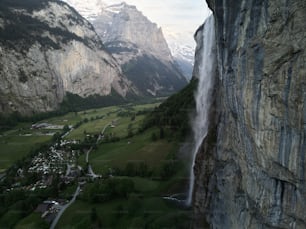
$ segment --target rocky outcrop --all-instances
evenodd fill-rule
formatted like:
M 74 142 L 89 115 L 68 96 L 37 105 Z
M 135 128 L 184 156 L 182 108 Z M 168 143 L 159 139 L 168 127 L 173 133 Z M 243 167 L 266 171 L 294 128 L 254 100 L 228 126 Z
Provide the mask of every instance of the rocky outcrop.
M 92 23 L 107 48 L 121 65 L 124 73 L 130 81 L 134 83 L 140 94 L 157 96 L 172 93 L 180 89 L 186 85 L 187 81 L 175 63 L 161 29 L 154 23 L 148 19 L 134 6 L 123 3 L 119 4 L 109 6 L 102 9 L 96 18 Z
M 189 81 L 192 76 L 192 71 L 194 59 L 194 48 L 181 41 L 181 35 L 166 35 L 167 44 L 165 41 L 163 32 L 158 30 L 157 26 L 142 15 L 139 11 L 132 7 L 136 12 L 133 17 L 136 24 L 128 27 L 123 26 L 124 23 L 120 22 L 119 28 L 112 28 L 113 24 L 111 23 L 113 14 L 119 12 L 121 7 L 127 4 L 118 4 L 114 6 L 106 6 L 108 1 L 100 0 L 92 0 L 88 1 L 78 0 L 62 0 L 77 9 L 80 14 L 91 22 L 97 21 L 99 23 L 95 23 L 97 30 L 101 29 L 101 36 L 105 38 L 113 37 L 117 40 L 119 36 L 126 40 L 125 36 L 129 37 L 129 41 L 136 43 L 142 43 L 142 47 L 146 49 L 149 47 L 155 53 L 157 45 L 164 49 L 169 55 L 168 46 L 169 46 L 174 60 L 177 66 L 188 80 Z M 143 31 L 148 31 L 152 29 L 156 32 L 153 39 L 160 41 L 154 44 L 149 41 L 151 36 L 144 36 L 148 33 L 143 33 Z M 141 23 L 140 28 L 132 33 L 128 31 L 138 23 Z M 105 33 L 105 28 L 118 31 L 110 33 Z M 149 23 L 146 26 L 145 23 Z M 114 39 L 110 39 L 112 42 Z
M 269 1 L 243 0 L 235 1 L 207 0 L 208 4 L 213 11 L 215 19 L 219 81 L 216 87 L 214 106 L 211 116 L 210 130 L 198 154 L 195 168 L 196 178 L 194 197 L 194 209 L 196 217 L 196 227 L 200 227 L 204 215 L 213 228 L 306 228 L 306 217 L 305 213 L 306 199 L 305 169 L 306 137 L 306 68 L 305 63 L 306 55 L 305 51 L 306 43 L 305 30 L 306 14 L 305 10 L 306 2 L 302 0 L 292 1 L 283 1 L 273 0 Z
M 39 112 L 51 111 L 57 109 L 67 91 L 85 97 L 91 95 L 109 95 L 113 89 L 122 96 L 126 95 L 128 91 L 133 91 L 128 80 L 122 76 L 121 69 L 112 56 L 105 51 L 101 41 L 90 23 L 81 17 L 73 8 L 62 2 L 52 0 L 48 1 L 35 0 L 29 2 L 4 0 L 0 4 L 0 113 L 10 113 L 15 111 L 28 115 Z
M 157 57 L 164 60 L 172 61 L 172 57 L 166 41 L 164 37 L 161 29 L 154 23 L 153 23 L 140 12 L 135 6 L 129 5 L 123 2 L 119 4 L 109 6 L 102 10 L 98 17 L 92 22 L 97 32 L 101 37 L 104 43 L 112 42 L 117 41 L 121 41 L 134 44 L 140 49 L 152 54 Z

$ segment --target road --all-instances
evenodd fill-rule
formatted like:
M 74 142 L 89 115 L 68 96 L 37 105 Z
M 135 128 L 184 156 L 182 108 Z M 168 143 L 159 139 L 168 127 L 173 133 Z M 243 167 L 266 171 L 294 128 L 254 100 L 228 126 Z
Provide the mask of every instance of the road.
M 77 196 L 79 195 L 80 191 L 80 186 L 78 186 L 75 192 L 73 197 L 70 201 L 70 202 L 63 206 L 61 210 L 58 213 L 56 217 L 53 221 L 50 227 L 50 229 L 54 229 L 58 222 L 60 218 L 64 212 L 69 206 L 75 202 Z M 96 178 L 100 176 L 96 174 L 95 174 L 92 169 L 91 165 L 88 165 L 88 171 L 90 175 L 94 178 Z M 107 127 L 111 125 L 110 122 L 109 124 L 105 125 L 102 131 L 97 140 L 97 144 L 98 143 L 105 131 Z M 89 154 L 92 150 L 93 148 L 91 147 L 86 153 L 86 163 L 88 163 Z M 67 169 L 66 174 L 70 172 L 71 166 L 67 164 Z M 68 133 L 69 135 L 69 132 Z
M 101 133 L 102 134 L 99 134 L 98 138 L 96 143 L 97 143 L 101 140 L 102 136 L 104 133 L 107 127 L 111 125 L 110 123 L 108 124 L 106 124 L 103 129 Z M 88 157 L 89 159 L 89 154 L 92 150 L 92 146 L 86 153 L 86 157 L 85 160 L 87 164 L 89 162 Z
M 67 163 L 67 168 L 65 176 L 67 177 L 70 173 L 71 172 L 71 168 L 72 166 Z
M 0 175 L 0 182 L 4 177 L 5 179 L 6 173 L 3 173 L 1 174 Z
M 110 124 L 105 125 L 104 129 L 102 130 L 101 135 L 103 135 L 107 127 L 111 125 L 111 123 L 108 123 Z
M 70 132 L 74 130 L 74 128 L 72 128 L 64 134 L 61 138 L 63 139 L 70 134 Z
M 92 150 L 94 148 L 91 147 L 86 153 L 86 155 L 85 162 L 88 163 L 89 154 Z
M 77 196 L 79 195 L 80 191 L 80 187 L 79 184 L 72 198 L 67 204 L 63 206 L 56 216 L 56 217 L 52 222 L 51 227 L 50 225 L 50 229 L 54 229 L 56 226 L 59 220 L 66 209 L 75 202 Z
M 88 173 L 91 177 L 96 178 L 101 177 L 101 175 L 98 175 L 93 172 L 91 165 L 88 165 Z

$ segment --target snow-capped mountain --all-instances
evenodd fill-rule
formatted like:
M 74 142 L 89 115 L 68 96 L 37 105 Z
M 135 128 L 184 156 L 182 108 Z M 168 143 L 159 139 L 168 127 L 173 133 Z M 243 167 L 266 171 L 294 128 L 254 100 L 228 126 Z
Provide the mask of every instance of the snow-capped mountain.
M 99 15 L 100 20 L 99 24 L 103 23 L 103 20 L 105 21 L 104 23 L 109 23 L 108 26 L 111 27 L 112 25 L 110 22 L 113 14 L 117 14 L 121 11 L 124 4 L 107 5 L 103 0 L 92 0 L 88 1 L 76 0 L 63 0 L 75 8 L 80 14 L 91 22 L 95 21 Z M 188 80 L 192 77 L 192 73 L 194 58 L 194 48 L 188 45 L 183 44 L 179 37 L 170 36 L 166 36 L 166 41 L 168 45 L 173 58 L 178 67 L 180 68 L 184 75 Z M 103 41 L 105 41 L 109 35 L 106 34 L 105 30 L 103 35 L 100 31 L 100 35 Z M 96 31 L 100 29 L 96 27 Z
M 153 95 L 153 96 L 170 94 L 180 89 L 188 83 L 177 66 L 165 39 L 162 30 L 154 23 L 153 23 L 146 17 L 134 6 L 123 3 L 107 6 L 97 17 L 92 23 L 104 43 L 105 47 L 112 53 L 119 63 L 128 79 L 134 83 L 139 91 L 144 95 Z
M 191 46 L 185 45 L 185 46 L 178 43 L 170 43 L 169 46 L 172 52 L 172 55 L 177 58 L 183 59 L 184 60 L 190 64 L 193 65 L 194 59 L 194 50 Z
M 85 98 L 91 96 L 107 96 L 114 92 L 123 97 L 131 94 L 133 86 L 126 78 L 114 57 L 107 52 L 102 44 L 101 40 L 90 23 L 82 17 L 72 8 L 65 3 L 51 0 L 21 1 L 1 1 L 0 16 L 0 114 L 7 114 L 15 112 L 25 115 L 31 115 L 35 113 L 48 112 L 58 109 L 67 92 Z
M 127 77 L 137 88 L 141 95 L 148 96 L 168 95 L 179 90 L 187 84 L 187 81 L 178 65 L 179 62 L 175 62 L 164 36 L 161 28 L 151 21 L 145 16 L 134 6 L 123 3 L 106 6 L 101 0 L 96 0 L 90 5 L 86 5 L 78 0 L 64 0 L 70 4 L 92 23 L 96 31 L 101 38 L 106 48 L 115 58 L 122 68 L 123 72 Z M 90 14 L 89 7 L 96 7 Z
M 169 42 L 169 48 L 170 48 L 174 59 L 178 66 L 189 81 L 192 77 L 192 75 L 194 60 L 194 49 L 190 46 L 181 44 L 176 41 L 171 41 L 173 42 Z
M 107 5 L 101 0 L 91 0 L 87 1 L 81 0 L 61 0 L 67 3 L 73 7 L 85 18 L 90 21 L 94 20 L 99 15 L 101 11 L 107 7 Z

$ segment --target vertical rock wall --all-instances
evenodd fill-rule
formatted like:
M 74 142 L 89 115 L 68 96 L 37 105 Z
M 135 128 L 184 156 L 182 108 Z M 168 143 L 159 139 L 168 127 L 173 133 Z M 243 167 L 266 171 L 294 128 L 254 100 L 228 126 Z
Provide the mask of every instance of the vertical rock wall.
M 51 0 L 26 2 L 22 1 L 6 1 L 0 6 L 0 114 L 6 115 L 15 112 L 25 115 L 31 115 L 37 113 L 53 111 L 59 108 L 60 103 L 62 102 L 66 91 L 84 97 L 95 95 L 105 96 L 111 94 L 112 89 L 124 98 L 129 93 L 136 92 L 130 81 L 123 75 L 120 67 L 112 56 L 104 49 L 101 41 L 91 24 L 83 18 L 72 8 L 63 2 Z
M 198 155 L 195 170 L 197 178 L 195 186 L 194 202 L 196 219 L 195 228 L 201 224 L 204 214 L 213 228 L 306 228 L 306 216 L 305 212 L 306 202 L 305 166 L 306 142 L 306 31 L 306 2 L 302 0 L 291 1 L 287 0 L 207 0 L 208 4 L 213 11 L 215 18 L 219 82 L 216 86 L 215 109 L 211 117 L 211 129 Z

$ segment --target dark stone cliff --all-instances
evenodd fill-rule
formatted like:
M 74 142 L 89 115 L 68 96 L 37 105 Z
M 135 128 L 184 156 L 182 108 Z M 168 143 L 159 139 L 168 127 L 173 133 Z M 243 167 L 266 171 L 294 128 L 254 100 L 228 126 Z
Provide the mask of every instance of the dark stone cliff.
M 218 77 L 215 89 L 215 99 L 211 113 L 210 130 L 197 156 L 195 170 L 196 178 L 193 205 L 196 218 L 195 227 L 201 229 L 204 217 L 215 228 L 306 228 L 306 216 L 305 212 L 306 202 L 305 168 L 306 140 L 306 30 L 306 1 L 302 0 L 291 1 L 285 0 L 206 0 L 213 11 L 215 19 L 218 67 Z
M 29 1 L 17 0 L 1 0 L 0 7 L 0 115 L 6 115 L 16 112 L 25 115 L 53 111 L 59 108 L 59 104 L 63 101 L 64 95 L 68 92 L 84 97 L 95 95 L 105 96 L 111 94 L 113 89 L 124 98 L 128 92 L 133 91 L 133 87 L 123 74 L 115 59 L 105 50 L 101 41 L 91 24 L 83 18 L 72 8 L 63 2 L 55 0 L 33 0 Z

